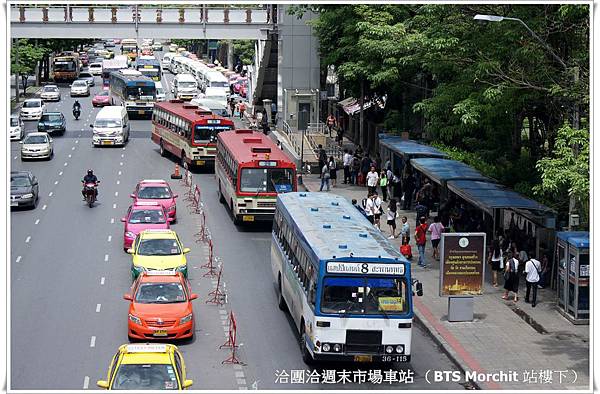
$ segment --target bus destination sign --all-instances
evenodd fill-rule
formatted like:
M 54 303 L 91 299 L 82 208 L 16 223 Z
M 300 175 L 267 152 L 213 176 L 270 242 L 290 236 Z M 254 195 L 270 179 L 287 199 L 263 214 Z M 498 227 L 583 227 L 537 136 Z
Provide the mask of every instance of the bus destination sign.
M 382 275 L 397 275 L 401 276 L 405 274 L 405 266 L 401 263 L 391 263 L 387 264 L 383 263 L 371 263 L 349 262 L 327 262 L 327 273 L 344 274 Z
M 277 161 L 259 161 L 258 165 L 261 167 L 276 167 L 277 165 Z

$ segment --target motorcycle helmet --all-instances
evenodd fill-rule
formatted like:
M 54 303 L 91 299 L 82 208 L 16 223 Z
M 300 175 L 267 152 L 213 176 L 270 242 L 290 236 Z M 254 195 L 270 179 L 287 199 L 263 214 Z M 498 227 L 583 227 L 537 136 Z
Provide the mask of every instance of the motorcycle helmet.
M 93 170 L 92 169 L 88 169 L 87 174 L 89 175 L 93 175 Z

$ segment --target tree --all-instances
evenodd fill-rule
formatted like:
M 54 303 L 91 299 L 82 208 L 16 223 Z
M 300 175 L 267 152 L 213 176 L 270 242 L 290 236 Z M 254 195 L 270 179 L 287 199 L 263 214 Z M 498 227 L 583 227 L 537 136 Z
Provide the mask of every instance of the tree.
M 28 77 L 34 75 L 35 70 L 38 63 L 42 58 L 44 54 L 44 49 L 34 45 L 25 39 L 19 39 L 17 45 L 13 45 L 11 49 L 11 75 L 21 75 L 22 90 L 26 92 Z

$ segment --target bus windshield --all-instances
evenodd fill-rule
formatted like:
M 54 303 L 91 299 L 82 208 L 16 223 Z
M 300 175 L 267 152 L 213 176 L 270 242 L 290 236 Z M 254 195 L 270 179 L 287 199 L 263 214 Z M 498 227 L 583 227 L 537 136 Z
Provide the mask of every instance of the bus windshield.
M 196 125 L 194 135 L 194 143 L 202 143 L 207 141 L 211 142 L 215 142 L 217 137 L 216 137 L 219 132 L 223 131 L 232 130 L 234 126 L 226 125 Z
M 54 64 L 54 70 L 57 71 L 66 71 L 68 72 L 75 71 L 76 67 L 75 65 L 75 61 L 55 61 Z
M 160 76 L 159 70 L 155 68 L 150 69 L 145 69 L 143 68 L 138 70 L 143 74 L 141 75 L 147 76 L 151 78 Z
M 325 313 L 366 315 L 383 314 L 402 314 L 408 312 L 407 297 L 408 288 L 404 278 L 390 277 L 350 277 L 330 276 L 324 278 L 320 312 Z
M 155 86 L 127 86 L 127 100 L 155 100 Z
M 267 192 L 274 193 L 291 192 L 293 187 L 293 169 L 277 168 L 243 168 L 241 173 L 240 192 Z

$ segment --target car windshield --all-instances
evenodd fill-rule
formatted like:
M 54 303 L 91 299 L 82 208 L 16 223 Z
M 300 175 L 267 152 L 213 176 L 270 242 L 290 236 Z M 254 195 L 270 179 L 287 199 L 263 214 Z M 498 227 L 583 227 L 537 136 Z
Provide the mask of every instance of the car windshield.
M 121 125 L 121 120 L 119 119 L 108 119 L 104 118 L 106 119 L 96 119 L 94 126 L 94 127 L 99 128 L 109 128 L 120 127 Z
M 321 313 L 360 314 L 402 314 L 408 312 L 407 295 L 408 289 L 404 278 L 392 277 L 324 277 L 321 304 Z
M 57 87 L 53 86 L 46 86 L 45 88 L 44 86 L 43 92 L 57 92 L 60 90 Z
M 18 119 L 16 118 L 12 118 L 11 116 L 10 121 L 10 125 L 11 127 L 15 127 L 19 125 Z
M 89 73 L 81 73 L 80 76 L 80 78 L 93 78 L 93 76 Z
M 242 192 L 269 192 L 274 193 L 291 192 L 293 187 L 293 172 L 291 169 L 275 168 L 244 168 L 241 173 L 240 190 Z
M 179 88 L 196 88 L 196 84 L 195 82 L 191 82 L 183 81 L 184 82 L 179 82 L 178 85 Z
M 127 87 L 127 100 L 146 99 L 151 100 L 155 98 L 155 86 L 137 86 L 133 87 L 129 86 L 131 87 Z
M 156 91 L 157 95 L 164 95 L 165 93 L 164 89 L 162 88 L 156 88 Z
M 107 91 L 103 91 L 99 93 L 95 96 L 101 96 L 105 97 L 109 96 L 109 92 Z
M 137 252 L 138 255 L 155 256 L 160 256 L 177 255 L 182 253 L 177 242 L 175 239 L 145 239 L 141 240 Z
M 224 95 L 207 95 L 206 98 L 211 100 L 218 101 L 227 101 L 227 97 Z
M 36 108 L 41 107 L 41 102 L 36 100 L 31 100 L 33 101 L 25 101 L 23 104 L 23 108 Z
M 44 135 L 33 135 L 29 134 L 23 141 L 24 144 L 42 144 L 47 143 L 47 137 Z
M 151 224 L 162 224 L 166 222 L 164 214 L 162 210 L 155 209 L 151 210 L 133 210 L 129 218 L 129 224 L 138 224 L 142 223 Z
M 61 121 L 61 115 L 59 114 L 43 114 L 41 120 L 47 122 L 52 122 Z
M 143 283 L 139 287 L 135 297 L 135 302 L 142 303 L 178 303 L 185 302 L 186 298 L 183 287 L 180 283 L 175 283 L 172 282 L 168 283 Z
M 168 364 L 121 364 L 118 369 L 114 378 L 112 386 L 112 390 L 177 390 L 179 389 L 174 367 Z
M 55 61 L 54 64 L 54 70 L 57 71 L 75 71 L 75 61 Z
M 77 87 L 87 87 L 88 85 L 86 81 L 78 80 L 79 81 L 74 81 L 72 86 Z
M 171 193 L 168 187 L 160 186 L 148 186 L 144 187 L 140 187 L 138 192 L 137 197 L 141 199 L 167 199 L 171 198 Z
M 98 63 L 93 63 L 88 67 L 91 68 L 102 68 L 102 64 Z
M 30 181 L 28 177 L 24 176 L 20 176 L 12 177 L 11 175 L 11 187 L 22 187 L 31 186 Z
M 220 87 L 226 88 L 230 87 L 228 82 L 218 81 L 214 81 L 216 82 L 210 82 L 210 87 L 217 87 L 222 88 Z
M 194 142 L 199 143 L 208 141 L 211 142 L 215 142 L 217 137 L 216 137 L 219 132 L 223 131 L 232 130 L 234 126 L 228 125 L 196 125 L 194 133 Z

